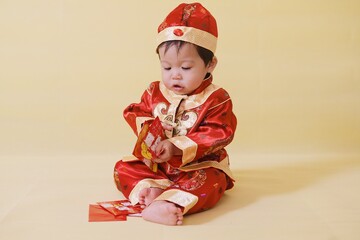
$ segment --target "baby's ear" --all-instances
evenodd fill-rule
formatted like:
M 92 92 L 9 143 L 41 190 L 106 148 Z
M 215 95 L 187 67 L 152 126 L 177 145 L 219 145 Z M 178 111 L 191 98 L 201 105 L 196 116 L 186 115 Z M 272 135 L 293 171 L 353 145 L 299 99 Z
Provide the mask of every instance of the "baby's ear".
M 218 62 L 216 57 L 214 55 L 213 59 L 208 63 L 207 69 L 208 67 L 208 72 L 211 73 L 212 73 L 212 72 L 215 68 L 217 64 L 217 62 Z

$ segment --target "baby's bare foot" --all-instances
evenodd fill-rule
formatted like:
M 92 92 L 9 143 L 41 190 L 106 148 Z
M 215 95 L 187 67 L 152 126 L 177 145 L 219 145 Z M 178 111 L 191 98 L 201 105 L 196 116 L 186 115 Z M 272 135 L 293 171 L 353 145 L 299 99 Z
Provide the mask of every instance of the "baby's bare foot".
M 165 201 L 154 201 L 142 211 L 142 215 L 143 219 L 149 221 L 166 225 L 181 225 L 183 222 L 183 214 L 180 208 L 178 207 L 173 203 Z
M 152 203 L 154 199 L 158 197 L 164 190 L 160 188 L 144 188 L 146 189 L 142 189 L 139 193 L 139 203 L 142 205 L 148 206 L 149 205 Z

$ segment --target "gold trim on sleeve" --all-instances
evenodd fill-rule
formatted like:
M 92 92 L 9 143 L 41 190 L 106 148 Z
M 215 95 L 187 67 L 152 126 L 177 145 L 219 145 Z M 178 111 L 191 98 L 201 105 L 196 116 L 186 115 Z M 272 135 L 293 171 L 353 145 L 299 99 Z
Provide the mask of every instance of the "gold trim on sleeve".
M 129 195 L 129 198 L 130 202 L 134 205 L 138 203 L 139 201 L 139 194 L 142 189 L 154 187 L 152 188 L 158 188 L 165 189 L 169 187 L 173 182 L 167 179 L 155 179 L 145 178 L 137 183 L 135 187 L 132 190 Z
M 182 166 L 192 161 L 196 156 L 197 150 L 197 146 L 196 142 L 185 136 L 177 136 L 169 139 L 168 140 L 181 150 L 182 150 L 183 153 L 182 158 Z
M 181 190 L 175 189 L 169 189 L 171 190 L 164 191 L 161 195 L 157 197 L 154 201 L 160 201 L 158 200 L 168 201 L 176 204 L 184 208 L 183 211 L 184 214 L 190 210 L 198 201 L 198 197 L 197 196 L 187 192 Z

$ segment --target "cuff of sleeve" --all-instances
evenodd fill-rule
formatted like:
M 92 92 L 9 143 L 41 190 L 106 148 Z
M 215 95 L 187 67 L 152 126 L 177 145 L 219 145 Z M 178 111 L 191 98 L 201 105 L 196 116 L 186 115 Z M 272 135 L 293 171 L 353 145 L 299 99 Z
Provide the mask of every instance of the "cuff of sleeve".
M 161 195 L 157 197 L 154 201 L 160 201 L 158 200 L 168 201 L 176 204 L 184 208 L 183 210 L 183 214 L 184 214 L 190 210 L 198 201 L 198 197 L 190 193 L 176 189 L 169 189 L 171 190 L 164 191 Z
M 134 188 L 132 190 L 129 195 L 129 199 L 132 205 L 133 204 L 134 205 L 138 203 L 139 201 L 139 194 L 142 189 L 153 187 L 164 189 L 168 188 L 172 183 L 170 180 L 164 179 L 153 179 L 147 178 L 138 182 Z
M 196 157 L 197 149 L 198 147 L 196 142 L 185 136 L 178 136 L 168 139 L 168 140 L 181 150 L 182 150 L 183 153 L 182 158 L 182 164 L 181 166 L 185 165 L 190 162 Z

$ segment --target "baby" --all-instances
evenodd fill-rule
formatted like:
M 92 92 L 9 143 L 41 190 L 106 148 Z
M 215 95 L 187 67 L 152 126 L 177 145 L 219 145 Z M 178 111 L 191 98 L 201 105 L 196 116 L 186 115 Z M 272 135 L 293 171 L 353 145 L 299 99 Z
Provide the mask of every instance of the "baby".
M 220 199 L 226 190 L 232 188 L 234 182 L 229 165 L 229 159 L 225 148 L 233 139 L 237 123 L 236 118 L 232 110 L 232 102 L 230 96 L 224 89 L 214 85 L 212 73 L 217 65 L 217 59 L 214 55 L 218 36 L 216 20 L 207 9 L 198 3 L 188 4 L 183 3 L 174 9 L 158 27 L 158 42 L 157 53 L 161 64 L 162 81 L 152 82 L 142 96 L 140 102 L 129 105 L 124 111 L 124 117 L 137 136 L 140 132 L 144 122 L 159 117 L 162 122 L 166 138 L 158 144 L 155 150 L 158 167 L 157 172 L 151 171 L 141 160 L 134 158 L 124 158 L 116 163 L 114 171 L 115 182 L 117 187 L 132 204 L 142 204 L 144 208 L 142 215 L 143 219 L 157 223 L 168 225 L 181 225 L 185 214 L 197 213 L 212 208 Z

